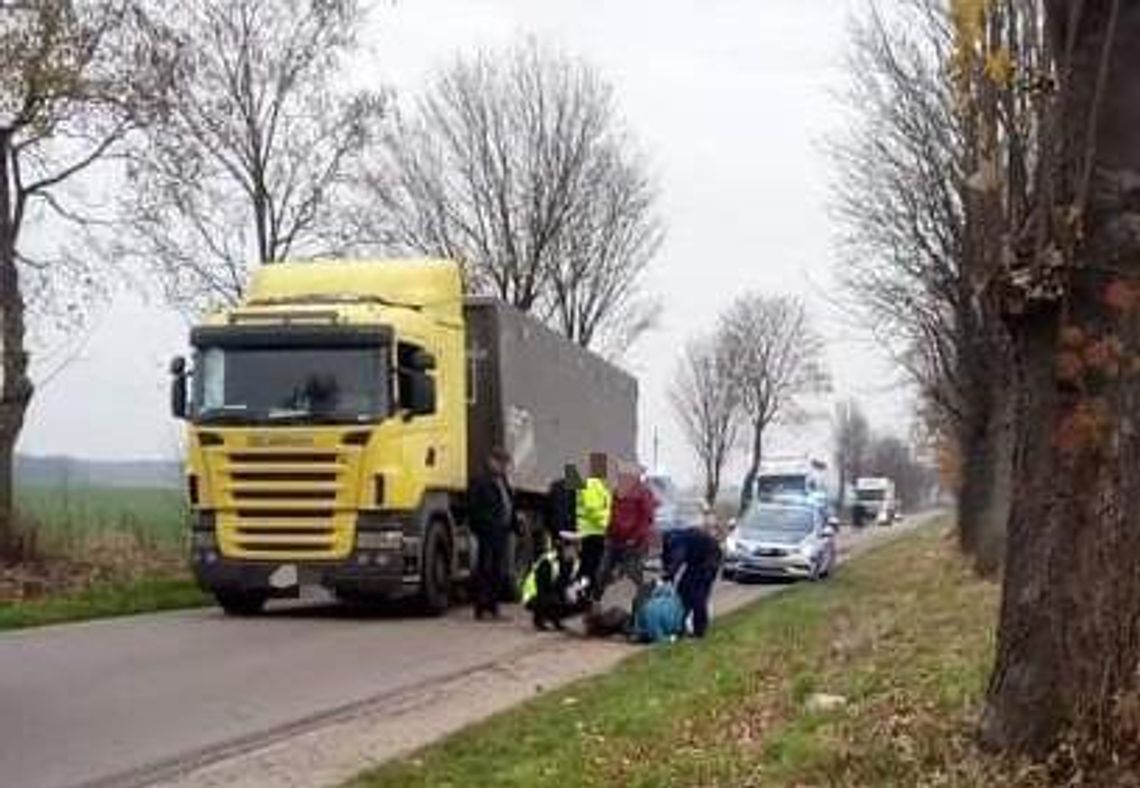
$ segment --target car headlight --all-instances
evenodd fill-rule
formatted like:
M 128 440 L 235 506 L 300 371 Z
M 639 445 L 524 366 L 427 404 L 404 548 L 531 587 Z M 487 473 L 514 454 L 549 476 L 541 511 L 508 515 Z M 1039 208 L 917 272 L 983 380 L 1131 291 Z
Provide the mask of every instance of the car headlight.
M 806 559 L 813 559 L 817 551 L 817 546 L 812 542 L 804 542 L 799 545 L 798 551 L 801 556 Z
M 736 555 L 739 551 L 739 545 L 735 536 L 731 534 L 726 537 L 725 544 L 726 552 L 730 555 Z
M 385 530 L 381 531 L 368 531 L 358 532 L 356 542 L 357 549 L 368 550 L 398 550 L 403 548 L 403 533 L 399 530 Z

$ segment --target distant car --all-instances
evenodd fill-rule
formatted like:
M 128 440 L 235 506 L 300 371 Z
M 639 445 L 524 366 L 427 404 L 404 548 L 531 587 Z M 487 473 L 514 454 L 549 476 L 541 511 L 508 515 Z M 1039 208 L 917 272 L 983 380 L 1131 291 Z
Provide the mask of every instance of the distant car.
M 764 577 L 819 580 L 830 575 L 836 563 L 835 528 L 818 506 L 807 504 L 777 503 L 759 503 L 751 507 L 736 523 L 725 544 L 724 575 L 728 579 L 760 578 Z

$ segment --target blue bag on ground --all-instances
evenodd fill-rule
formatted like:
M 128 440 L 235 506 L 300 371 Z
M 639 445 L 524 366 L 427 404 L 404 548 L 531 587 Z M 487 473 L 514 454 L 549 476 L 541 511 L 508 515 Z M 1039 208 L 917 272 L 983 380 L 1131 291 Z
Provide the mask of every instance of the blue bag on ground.
M 635 609 L 633 633 L 634 638 L 642 642 L 654 643 L 679 637 L 683 634 L 685 614 L 681 600 L 673 585 L 669 583 L 659 583 L 640 599 Z

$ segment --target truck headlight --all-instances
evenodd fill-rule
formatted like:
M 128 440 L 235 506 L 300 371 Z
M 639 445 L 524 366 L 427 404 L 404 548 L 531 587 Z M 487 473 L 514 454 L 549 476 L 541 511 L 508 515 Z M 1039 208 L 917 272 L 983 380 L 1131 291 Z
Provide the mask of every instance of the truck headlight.
M 357 549 L 366 550 L 400 550 L 403 546 L 403 533 L 399 530 L 384 530 L 380 531 L 368 531 L 358 532 L 356 542 Z

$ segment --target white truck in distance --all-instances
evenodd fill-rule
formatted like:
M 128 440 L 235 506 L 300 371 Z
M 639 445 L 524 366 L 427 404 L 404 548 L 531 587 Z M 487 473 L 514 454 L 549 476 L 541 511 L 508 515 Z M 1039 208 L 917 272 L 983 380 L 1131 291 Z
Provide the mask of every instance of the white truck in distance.
M 889 525 L 897 519 L 898 507 L 894 481 L 884 477 L 864 477 L 857 479 L 855 486 L 854 524 L 858 525 L 874 522 L 880 525 Z

